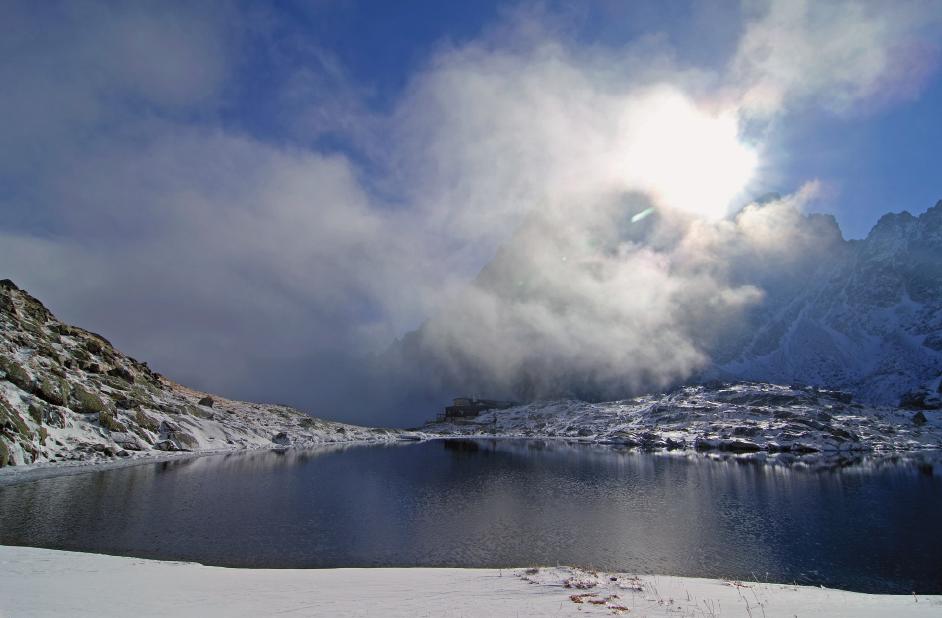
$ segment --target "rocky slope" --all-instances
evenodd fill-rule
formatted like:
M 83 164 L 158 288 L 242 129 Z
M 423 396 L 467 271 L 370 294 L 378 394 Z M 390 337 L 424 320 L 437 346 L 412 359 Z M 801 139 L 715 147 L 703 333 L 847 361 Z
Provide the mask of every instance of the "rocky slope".
M 185 388 L 152 371 L 147 365 L 119 352 L 104 337 L 58 321 L 41 303 L 7 279 L 0 282 L 0 467 L 41 462 L 85 461 L 147 456 L 168 451 L 213 451 L 312 445 L 335 442 L 396 440 L 410 435 L 406 432 L 367 428 L 316 419 L 288 407 L 232 401 Z
M 735 383 L 684 387 L 667 394 L 612 402 L 596 403 L 568 400 L 532 403 L 505 410 L 487 411 L 476 418 L 430 423 L 424 429 L 432 434 L 449 435 L 554 438 L 656 450 L 665 449 L 688 449 L 742 453 L 770 453 L 783 458 L 813 453 L 831 456 L 867 453 L 885 453 L 942 449 L 942 413 L 903 410 L 889 407 L 872 407 L 853 402 L 847 393 L 822 390 L 811 387 L 795 388 L 763 383 Z
M 735 335 L 713 350 L 715 366 L 712 376 L 790 383 L 796 381 L 851 391 L 860 398 L 873 403 L 896 404 L 911 391 L 923 387 L 942 373 L 942 201 L 916 218 L 907 212 L 884 215 L 864 240 L 844 241 L 834 219 L 807 220 L 806 225 L 818 225 L 817 236 L 825 239 L 799 263 L 776 272 L 769 279 L 758 281 L 767 294 L 765 301 L 750 313 Z

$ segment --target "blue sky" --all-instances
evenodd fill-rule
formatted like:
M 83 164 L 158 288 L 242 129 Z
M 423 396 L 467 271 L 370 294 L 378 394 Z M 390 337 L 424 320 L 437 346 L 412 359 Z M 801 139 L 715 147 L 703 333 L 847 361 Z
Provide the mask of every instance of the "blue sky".
M 62 318 L 108 335 L 118 346 L 184 383 L 236 396 L 316 407 L 338 396 L 332 384 L 354 381 L 355 367 L 453 300 L 535 213 L 555 231 L 574 234 L 577 246 L 601 246 L 593 231 L 636 213 L 629 197 L 641 193 L 663 212 L 710 221 L 717 234 L 751 198 L 774 192 L 806 212 L 833 212 L 848 238 L 860 238 L 888 211 L 922 212 L 942 198 L 937 154 L 941 136 L 940 2 L 847 0 L 824 3 L 796 0 L 528 2 L 329 1 L 124 4 L 91 0 L 80 2 L 7 2 L 0 7 L 0 212 L 0 258 L 5 274 L 42 299 Z M 670 290 L 680 284 L 665 267 L 684 256 L 668 254 L 655 261 L 609 263 L 613 273 L 646 290 Z M 628 288 L 627 304 L 653 315 L 671 314 L 659 295 Z M 627 291 L 578 280 L 598 295 L 584 300 L 596 309 Z M 739 298 L 718 273 L 711 289 L 717 297 Z M 605 331 L 606 324 L 587 324 L 586 338 Z M 500 311 L 497 298 L 480 309 Z
M 942 138 L 942 82 L 937 73 L 916 100 L 847 118 L 811 111 L 793 118 L 781 139 L 781 150 L 788 153 L 784 158 L 783 167 L 786 182 L 792 186 L 803 178 L 817 177 L 834 184 L 837 194 L 822 206 L 820 210 L 835 213 L 847 238 L 864 237 L 882 214 L 907 210 L 914 214 L 921 213 L 941 199 L 939 148 Z
M 515 6 L 502 2 L 445 3 L 422 0 L 388 3 L 349 0 L 342 2 L 281 2 L 269 18 L 274 25 L 261 40 L 253 38 L 240 55 L 231 88 L 238 94 L 228 101 L 220 122 L 271 140 L 306 139 L 279 121 L 267 98 L 295 65 L 311 61 L 311 47 L 329 55 L 346 80 L 358 89 L 362 104 L 375 113 L 389 112 L 413 78 L 442 47 L 462 45 L 501 25 Z M 928 52 L 926 73 L 916 91 L 889 103 L 866 104 L 839 112 L 813 104 L 791 111 L 777 121 L 770 138 L 772 172 L 753 190 L 757 196 L 767 192 L 788 193 L 814 177 L 829 188 L 814 210 L 835 214 L 847 238 L 863 238 L 883 213 L 904 210 L 918 214 L 942 199 L 942 189 L 938 182 L 938 146 L 942 134 L 942 88 L 936 44 Z M 734 55 L 745 17 L 753 9 L 736 1 L 708 2 L 600 2 L 551 2 L 539 4 L 537 11 L 580 45 L 618 49 L 645 41 L 669 48 L 679 62 L 708 70 L 723 65 Z M 336 149 L 357 158 L 357 150 L 336 135 L 321 135 L 307 143 L 324 149 Z M 281 39 L 282 57 L 270 57 L 270 38 Z M 928 10 L 942 13 L 942 7 L 928 4 Z

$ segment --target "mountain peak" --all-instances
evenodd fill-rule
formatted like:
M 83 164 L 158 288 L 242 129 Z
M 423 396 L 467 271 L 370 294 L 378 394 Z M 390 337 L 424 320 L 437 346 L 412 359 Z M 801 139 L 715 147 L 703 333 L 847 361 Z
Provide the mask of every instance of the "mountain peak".
M 919 216 L 919 222 L 931 228 L 935 228 L 942 229 L 942 200 L 939 200 L 934 206 L 926 210 L 923 214 Z
M 879 234 L 888 230 L 898 229 L 915 221 L 917 219 L 909 212 L 904 210 L 898 213 L 888 213 L 881 216 L 871 231 L 869 235 Z

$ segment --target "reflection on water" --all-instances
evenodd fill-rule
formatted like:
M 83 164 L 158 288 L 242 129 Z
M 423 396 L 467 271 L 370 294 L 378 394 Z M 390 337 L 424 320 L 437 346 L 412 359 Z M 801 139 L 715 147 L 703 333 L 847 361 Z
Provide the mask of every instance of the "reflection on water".
M 942 589 L 942 537 L 936 533 L 942 510 L 942 469 L 937 458 L 866 459 L 823 470 L 768 465 L 738 458 L 715 460 L 693 455 L 646 454 L 550 441 L 450 440 L 414 444 L 235 454 L 166 462 L 39 481 L 0 489 L 0 542 L 240 566 L 273 567 L 406 566 L 511 566 L 561 563 L 640 572 L 821 584 L 865 591 L 940 593 Z

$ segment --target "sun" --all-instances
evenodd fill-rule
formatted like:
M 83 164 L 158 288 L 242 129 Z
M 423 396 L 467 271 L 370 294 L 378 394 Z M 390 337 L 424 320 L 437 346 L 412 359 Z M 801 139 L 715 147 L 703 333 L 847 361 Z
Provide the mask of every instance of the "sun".
M 658 205 L 681 210 L 712 219 L 721 218 L 727 214 L 734 199 L 743 192 L 756 171 L 759 160 L 756 149 L 740 140 L 739 123 L 735 109 L 714 113 L 701 109 L 690 99 L 679 92 L 659 90 L 649 94 L 626 117 L 625 165 L 631 184 L 649 193 Z

